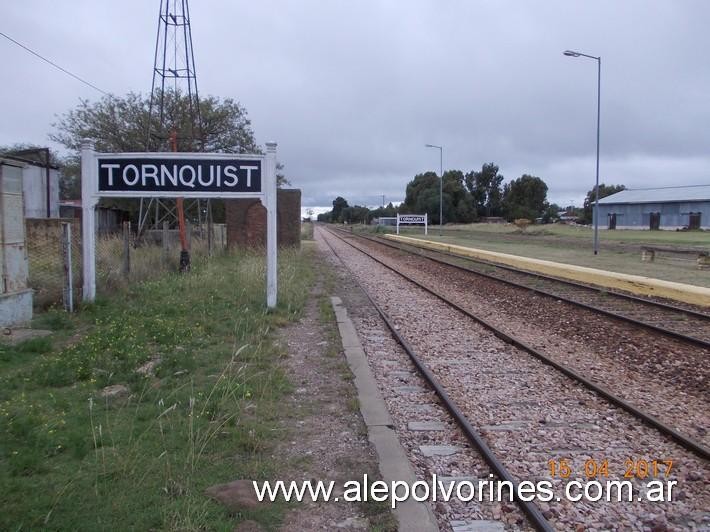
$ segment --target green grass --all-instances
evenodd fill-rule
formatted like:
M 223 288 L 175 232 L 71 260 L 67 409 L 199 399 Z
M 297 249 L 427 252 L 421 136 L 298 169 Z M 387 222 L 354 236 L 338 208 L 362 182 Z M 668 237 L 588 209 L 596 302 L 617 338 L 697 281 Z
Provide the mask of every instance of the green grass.
M 650 231 L 630 230 L 600 231 L 600 253 L 596 256 L 592 253 L 593 231 L 591 227 L 557 224 L 535 225 L 522 232 L 512 224 L 468 224 L 445 226 L 441 237 L 437 226 L 430 227 L 428 236 L 424 237 L 422 227 L 408 228 L 401 230 L 403 235 L 511 254 L 595 268 L 622 273 L 640 275 L 672 281 L 710 287 L 710 272 L 697 269 L 694 256 L 662 254 L 653 262 L 641 262 L 641 246 L 645 245 L 666 247 L 710 249 L 710 231 Z M 373 232 L 376 228 L 360 226 L 357 230 Z M 390 228 L 386 228 L 387 233 L 395 232 Z
M 36 323 L 57 331 L 52 337 L 35 339 L 12 347 L 0 344 L 0 507 L 0 530 L 231 530 L 238 518 L 254 518 L 270 530 L 278 525 L 285 506 L 279 503 L 235 517 L 202 494 L 207 486 L 240 478 L 264 479 L 276 477 L 279 464 L 268 452 L 282 435 L 277 429 L 289 383 L 277 361 L 283 354 L 273 340 L 272 330 L 300 315 L 312 277 L 308 256 L 294 251 L 280 252 L 279 307 L 275 312 L 267 312 L 264 305 L 264 257 L 245 253 L 196 263 L 190 275 L 169 274 L 158 280 L 136 284 L 83 308 L 76 318 L 54 310 L 40 317 Z M 127 385 L 130 394 L 110 400 L 100 397 L 99 390 L 110 383 Z M 134 369 L 153 358 L 161 358 L 155 377 L 138 375 Z
M 301 240 L 305 241 L 314 240 L 314 224 L 311 222 L 301 222 Z

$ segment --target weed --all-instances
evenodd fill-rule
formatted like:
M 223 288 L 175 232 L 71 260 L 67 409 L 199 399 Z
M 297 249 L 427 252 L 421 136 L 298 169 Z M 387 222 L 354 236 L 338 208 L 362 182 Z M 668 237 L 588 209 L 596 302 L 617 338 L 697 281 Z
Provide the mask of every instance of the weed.
M 205 487 L 240 478 L 266 478 L 274 475 L 277 466 L 268 454 L 280 436 L 278 421 L 290 383 L 278 364 L 281 352 L 273 340 L 273 328 L 299 316 L 307 296 L 311 275 L 307 257 L 296 251 L 280 251 L 279 304 L 275 312 L 265 311 L 264 256 L 247 253 L 194 262 L 190 275 L 170 275 L 129 285 L 116 284 L 114 297 L 102 297 L 65 321 L 58 310 L 45 318 L 48 327 L 58 330 L 81 329 L 89 332 L 68 346 L 38 338 L 10 351 L 3 347 L 2 357 L 10 357 L 0 382 L 0 529 L 36 528 L 60 530 L 109 528 L 119 521 L 123 529 L 195 530 L 233 529 L 233 519 L 223 508 L 203 495 Z M 283 509 L 278 505 L 249 513 L 266 527 L 277 526 Z M 125 384 L 129 391 L 114 398 L 102 397 L 101 389 L 108 384 Z M 148 360 L 159 360 L 155 377 L 139 375 L 135 369 Z

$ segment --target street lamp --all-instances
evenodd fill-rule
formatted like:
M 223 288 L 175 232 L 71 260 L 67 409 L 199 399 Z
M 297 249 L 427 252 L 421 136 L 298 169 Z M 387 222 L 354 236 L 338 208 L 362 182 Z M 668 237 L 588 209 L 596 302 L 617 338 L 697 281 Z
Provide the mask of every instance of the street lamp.
M 426 144 L 425 147 L 439 149 L 440 153 L 440 213 L 439 236 L 442 236 L 443 230 L 443 147 L 441 146 Z
M 569 57 L 583 57 L 596 60 L 598 65 L 597 102 L 597 133 L 596 156 L 596 173 L 595 196 L 594 219 L 594 254 L 598 255 L 599 245 L 598 235 L 599 215 L 598 207 L 599 203 L 599 163 L 600 129 L 600 89 L 601 67 L 601 57 L 594 56 L 570 50 L 567 50 L 562 53 Z

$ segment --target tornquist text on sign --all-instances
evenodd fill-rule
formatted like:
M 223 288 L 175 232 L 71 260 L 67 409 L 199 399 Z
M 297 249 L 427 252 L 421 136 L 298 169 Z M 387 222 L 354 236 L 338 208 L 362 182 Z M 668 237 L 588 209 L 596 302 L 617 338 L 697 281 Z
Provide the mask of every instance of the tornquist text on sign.
M 400 215 L 399 220 L 400 223 L 418 223 L 422 224 L 425 223 L 425 216 L 423 215 Z
M 262 193 L 262 161 L 258 159 L 211 159 L 205 158 L 195 159 L 145 158 L 98 158 L 98 192 L 115 192 L 214 193 Z

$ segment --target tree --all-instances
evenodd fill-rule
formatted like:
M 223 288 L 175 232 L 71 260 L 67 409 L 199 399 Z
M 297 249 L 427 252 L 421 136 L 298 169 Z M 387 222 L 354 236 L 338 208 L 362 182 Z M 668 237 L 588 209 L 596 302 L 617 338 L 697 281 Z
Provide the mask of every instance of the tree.
M 546 198 L 548 187 L 541 178 L 525 174 L 519 178 L 507 183 L 504 188 L 503 197 L 503 208 L 506 218 L 510 221 L 515 219 L 526 218 L 533 221 L 542 215 L 547 206 Z
M 560 206 L 554 203 L 548 205 L 543 213 L 542 218 L 543 223 L 551 223 L 557 221 L 559 218 L 559 212 L 562 210 Z
M 290 186 L 291 184 L 290 180 L 288 180 L 283 172 L 284 164 L 277 162 L 276 167 L 276 171 L 277 187 L 282 188 L 286 186 Z
M 396 217 L 398 210 L 398 208 L 394 206 L 391 201 L 387 206 L 378 208 L 370 211 L 370 217 L 373 218 L 392 217 Z
M 169 136 L 176 131 L 178 140 L 178 151 L 193 151 L 235 153 L 259 153 L 247 112 L 239 103 L 230 98 L 207 96 L 200 99 L 201 128 L 193 128 L 189 110 L 190 98 L 179 91 L 167 90 L 164 97 L 164 123 L 160 125 L 160 118 L 154 106 L 150 121 L 152 134 L 148 139 L 150 96 L 131 92 L 122 97 L 110 95 L 94 102 L 82 99 L 76 108 L 61 115 L 53 126 L 56 130 L 49 137 L 74 152 L 64 160 L 63 178 L 66 182 L 64 190 L 80 191 L 80 175 L 79 152 L 83 138 L 94 142 L 98 152 L 169 151 Z M 213 211 L 223 212 L 222 201 L 213 201 Z
M 332 203 L 333 207 L 331 214 L 331 220 L 336 223 L 341 222 L 344 220 L 342 218 L 343 210 L 349 207 L 348 202 L 342 197 L 338 196 Z
M 504 178 L 499 172 L 499 167 L 492 162 L 483 164 L 481 171 L 472 171 L 466 174 L 465 179 L 466 186 L 472 197 L 475 209 L 478 215 L 493 216 L 500 216 L 502 208 L 502 197 L 501 184 Z
M 362 206 L 356 205 L 354 206 L 346 207 L 342 210 L 341 217 L 341 222 L 347 222 L 348 224 L 359 223 L 367 224 L 369 220 L 370 212 L 369 208 Z
M 582 223 L 589 224 L 593 223 L 593 208 L 595 203 L 596 195 L 594 189 L 587 192 L 584 202 L 583 213 L 581 219 Z M 611 195 L 626 189 L 625 185 L 611 185 L 599 184 L 599 197 L 600 199 Z
M 439 224 L 440 196 L 440 188 L 439 177 L 433 172 L 415 175 L 413 180 L 408 183 L 406 191 L 405 201 L 400 212 L 425 213 L 429 215 L 430 223 Z M 458 170 L 448 170 L 443 177 L 443 198 L 442 205 L 444 222 L 461 223 L 468 223 L 476 217 L 471 196 L 464 186 L 464 174 Z
M 56 130 L 49 138 L 78 153 L 83 139 L 92 139 L 98 151 L 111 152 L 123 152 L 153 150 L 158 151 L 169 151 L 169 138 L 172 132 L 177 132 L 178 151 L 194 151 L 236 153 L 259 152 L 246 111 L 239 103 L 230 98 L 221 99 L 213 96 L 202 97 L 200 101 L 201 126 L 194 129 L 189 111 L 190 98 L 179 91 L 167 90 L 164 97 L 164 123 L 160 125 L 160 118 L 154 106 L 150 120 L 152 137 L 148 138 L 150 97 L 139 93 L 129 93 L 125 97 L 107 96 L 96 102 L 81 100 L 79 106 L 61 116 L 53 126 Z

